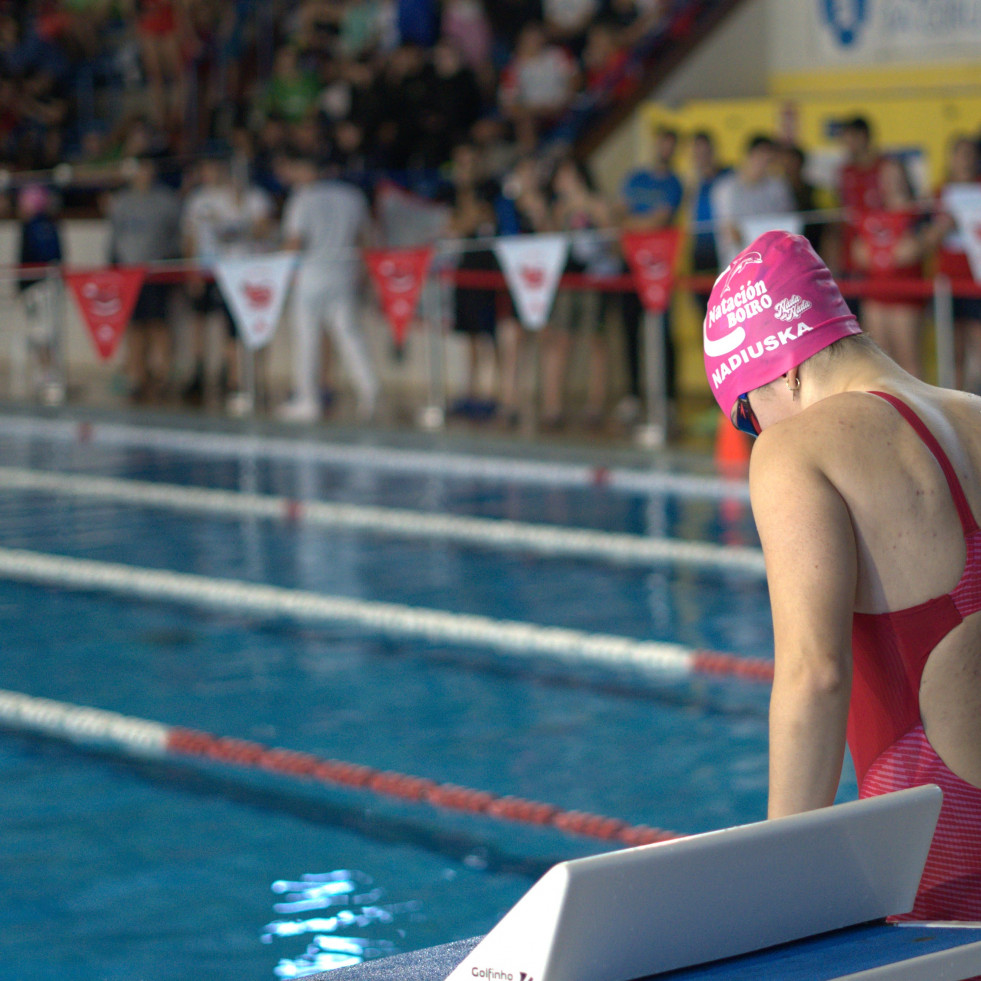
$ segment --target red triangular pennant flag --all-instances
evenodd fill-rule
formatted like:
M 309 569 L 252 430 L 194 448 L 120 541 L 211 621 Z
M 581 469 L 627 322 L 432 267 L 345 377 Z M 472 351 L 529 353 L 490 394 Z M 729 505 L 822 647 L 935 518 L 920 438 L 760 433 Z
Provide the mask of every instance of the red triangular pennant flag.
M 859 223 L 859 235 L 868 247 L 870 254 L 870 272 L 882 274 L 896 269 L 896 263 L 894 257 L 895 247 L 902 237 L 911 227 L 909 214 L 905 212 L 874 211 L 863 213 Z
M 426 279 L 433 254 L 433 247 L 427 246 L 422 248 L 391 250 L 369 250 L 364 253 L 364 258 L 379 295 L 382 307 L 388 319 L 397 346 L 401 348 L 410 322 L 414 314 L 420 292 Z
M 74 296 L 84 322 L 90 333 L 97 351 L 104 361 L 112 357 L 127 326 L 145 277 L 145 270 L 141 267 L 119 267 L 97 271 L 65 273 L 64 277 Z
M 621 247 L 633 276 L 636 289 L 645 309 L 659 313 L 664 312 L 669 305 L 673 281 L 674 269 L 680 241 L 680 231 L 676 228 L 648 231 L 638 231 L 624 232 L 621 237 Z

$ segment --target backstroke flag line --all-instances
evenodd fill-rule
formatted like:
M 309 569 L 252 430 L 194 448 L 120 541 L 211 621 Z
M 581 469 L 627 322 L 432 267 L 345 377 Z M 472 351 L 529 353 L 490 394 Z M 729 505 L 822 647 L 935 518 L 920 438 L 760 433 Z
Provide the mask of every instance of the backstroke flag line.
M 527 329 L 538 330 L 545 325 L 551 311 L 559 281 L 565 266 L 569 248 L 568 236 L 561 234 L 538 234 L 501 237 L 494 242 L 494 251 L 502 269 L 521 322 Z
M 145 277 L 145 270 L 141 267 L 116 267 L 97 271 L 65 272 L 64 279 L 74 296 L 82 318 L 91 336 L 97 352 L 102 360 L 109 360 L 115 352 L 129 321 Z
M 249 350 L 257 350 L 268 344 L 274 335 L 281 316 L 297 257 L 290 253 L 276 253 L 268 255 L 223 258 L 214 264 L 214 275 L 245 345 Z

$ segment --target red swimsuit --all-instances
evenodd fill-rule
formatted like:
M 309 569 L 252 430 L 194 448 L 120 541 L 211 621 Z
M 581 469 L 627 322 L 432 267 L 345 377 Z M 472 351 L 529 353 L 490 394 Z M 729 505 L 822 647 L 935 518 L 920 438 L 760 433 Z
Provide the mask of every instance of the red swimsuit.
M 853 679 L 847 738 L 863 798 L 926 783 L 937 783 L 943 791 L 943 806 L 913 911 L 900 919 L 981 920 L 981 790 L 958 777 L 942 762 L 925 735 L 919 709 L 919 687 L 925 664 L 937 644 L 967 616 L 981 609 L 981 529 L 974 517 L 957 476 L 943 448 L 918 416 L 904 402 L 887 393 L 873 392 L 897 408 L 932 452 L 945 475 L 963 529 L 967 554 L 963 574 L 952 592 L 903 610 L 878 614 L 853 614 Z

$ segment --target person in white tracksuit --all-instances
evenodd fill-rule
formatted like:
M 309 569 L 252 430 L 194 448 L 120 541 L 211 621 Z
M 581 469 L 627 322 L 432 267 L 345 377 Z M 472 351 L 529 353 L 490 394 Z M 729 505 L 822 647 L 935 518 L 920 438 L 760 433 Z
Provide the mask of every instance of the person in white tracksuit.
M 320 359 L 320 329 L 326 327 L 356 392 L 358 418 L 366 422 L 374 415 L 378 394 L 378 382 L 359 322 L 357 291 L 360 268 L 359 247 L 369 244 L 370 214 L 367 199 L 357 187 L 342 181 L 322 178 L 317 162 L 308 156 L 293 156 L 283 162 L 282 172 L 292 188 L 283 213 L 283 237 L 285 249 L 300 253 L 300 261 L 294 286 L 292 309 L 293 368 L 294 394 L 279 410 L 278 416 L 286 421 L 309 422 L 321 416 L 318 382 Z

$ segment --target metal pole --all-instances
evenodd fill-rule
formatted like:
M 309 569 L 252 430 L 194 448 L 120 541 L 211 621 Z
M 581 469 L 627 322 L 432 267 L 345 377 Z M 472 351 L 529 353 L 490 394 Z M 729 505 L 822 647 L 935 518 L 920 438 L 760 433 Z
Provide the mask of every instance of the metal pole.
M 443 361 L 442 284 L 441 277 L 437 273 L 432 279 L 423 296 L 426 325 L 425 339 L 427 370 L 427 403 L 419 412 L 417 421 L 420 428 L 428 430 L 438 430 L 443 428 L 445 421 L 445 382 Z
M 947 388 L 954 387 L 956 378 L 955 359 L 953 309 L 951 283 L 948 277 L 941 274 L 934 277 L 933 303 L 938 385 Z
M 256 389 L 256 366 L 255 362 L 256 352 L 251 348 L 240 338 L 238 342 L 240 349 L 240 361 L 242 368 L 242 389 L 245 397 L 241 405 L 235 405 L 235 415 L 249 416 L 254 415 L 257 402 Z
M 26 397 L 28 392 L 28 352 L 29 312 L 24 301 L 24 295 L 18 288 L 15 280 L 10 280 L 14 295 L 20 299 L 18 329 L 10 330 L 9 375 L 9 395 L 17 401 Z
M 647 415 L 646 422 L 638 427 L 634 434 L 637 444 L 651 448 L 663 445 L 666 439 L 668 415 L 666 367 L 664 355 L 664 332 L 666 328 L 664 313 L 645 310 L 643 317 L 643 359 Z
M 44 383 L 42 394 L 44 402 L 49 405 L 60 405 L 65 401 L 67 390 L 67 364 L 64 293 L 60 270 L 53 268 L 47 273 L 47 303 L 51 320 L 51 329 L 48 376 Z

